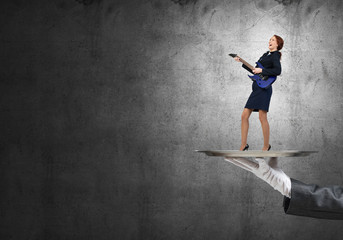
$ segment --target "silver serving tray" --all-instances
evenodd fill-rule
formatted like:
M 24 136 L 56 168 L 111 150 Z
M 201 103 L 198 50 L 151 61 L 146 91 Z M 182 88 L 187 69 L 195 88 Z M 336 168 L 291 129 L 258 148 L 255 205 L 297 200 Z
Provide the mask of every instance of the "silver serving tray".
M 318 153 L 318 151 L 302 151 L 294 150 L 272 151 L 252 150 L 247 151 L 231 150 L 194 150 L 197 152 L 204 153 L 209 156 L 222 157 L 300 157 L 309 156 L 309 155 L 314 153 Z

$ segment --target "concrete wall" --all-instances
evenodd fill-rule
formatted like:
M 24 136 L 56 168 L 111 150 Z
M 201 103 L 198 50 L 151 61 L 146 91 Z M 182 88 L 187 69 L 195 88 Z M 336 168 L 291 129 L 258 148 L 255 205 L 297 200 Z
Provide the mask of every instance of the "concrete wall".
M 253 64 L 266 50 L 269 38 L 276 33 L 285 39 L 282 60 L 283 73 L 275 83 L 270 110 L 271 142 L 274 150 L 296 149 L 303 150 L 319 150 L 318 154 L 304 158 L 282 158 L 279 165 L 290 176 L 308 183 L 343 185 L 342 68 L 343 23 L 342 18 L 343 3 L 339 0 L 254 0 L 231 1 L 217 0 L 180 0 L 166 1 L 150 0 L 122 1 L 89 0 L 23 1 L 2 1 L 0 10 L 1 68 L 1 161 L 0 172 L 1 206 L 1 239 L 267 239 L 311 239 L 316 238 L 335 239 L 341 232 L 342 222 L 289 216 L 283 213 L 281 195 L 256 177 L 218 158 L 210 158 L 194 152 L 195 149 L 237 149 L 240 144 L 240 115 L 251 89 L 251 82 L 246 76 L 246 72 L 227 53 L 238 53 Z M 252 149 L 261 149 L 263 141 L 257 113 L 252 115 L 249 142 Z

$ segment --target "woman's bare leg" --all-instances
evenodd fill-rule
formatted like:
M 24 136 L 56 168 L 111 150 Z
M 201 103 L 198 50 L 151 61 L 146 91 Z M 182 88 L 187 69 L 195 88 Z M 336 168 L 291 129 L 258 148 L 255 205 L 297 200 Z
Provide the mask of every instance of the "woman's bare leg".
M 263 151 L 267 151 L 269 147 L 269 143 L 270 129 L 267 117 L 267 111 L 263 110 L 259 110 L 259 118 L 261 123 L 263 135 L 264 141 L 264 145 L 262 149 Z
M 240 150 L 242 151 L 245 147 L 247 143 L 247 139 L 249 126 L 249 118 L 252 112 L 252 109 L 244 108 L 243 113 L 242 111 L 241 122 L 241 145 Z

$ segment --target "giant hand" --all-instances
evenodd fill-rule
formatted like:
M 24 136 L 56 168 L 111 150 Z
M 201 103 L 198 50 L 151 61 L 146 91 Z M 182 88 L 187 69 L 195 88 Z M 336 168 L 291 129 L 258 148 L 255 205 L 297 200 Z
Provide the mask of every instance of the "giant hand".
M 259 178 L 263 180 L 273 187 L 273 188 L 281 193 L 281 194 L 290 198 L 291 188 L 291 180 L 281 169 L 277 167 L 277 158 L 271 158 L 268 165 L 263 158 L 255 158 L 256 161 L 252 161 L 247 158 L 232 158 L 226 157 L 225 160 L 231 163 L 253 173 Z

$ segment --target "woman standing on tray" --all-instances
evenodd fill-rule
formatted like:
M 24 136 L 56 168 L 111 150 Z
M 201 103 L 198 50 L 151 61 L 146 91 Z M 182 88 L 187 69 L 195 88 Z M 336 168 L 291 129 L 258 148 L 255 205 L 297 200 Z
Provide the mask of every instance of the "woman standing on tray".
M 259 112 L 259 118 L 261 123 L 264 141 L 264 144 L 262 150 L 265 151 L 269 151 L 271 147 L 269 143 L 269 138 L 270 132 L 268 120 L 267 115 L 269 108 L 270 101 L 272 93 L 272 85 L 266 88 L 262 88 L 257 85 L 255 80 L 252 85 L 252 92 L 246 104 L 241 117 L 241 143 L 240 150 L 243 151 L 248 150 L 249 146 L 247 143 L 247 139 L 249 126 L 249 118 L 252 112 Z M 275 35 L 269 40 L 269 51 L 262 55 L 262 57 L 258 60 L 262 65 L 265 68 L 263 69 L 255 67 L 253 71 L 243 64 L 242 67 L 254 74 L 260 74 L 268 76 L 276 76 L 281 74 L 281 66 L 280 62 L 281 56 L 281 52 L 278 51 L 282 49 L 284 43 L 283 39 L 279 36 Z M 236 62 L 241 62 L 240 57 L 235 57 Z

